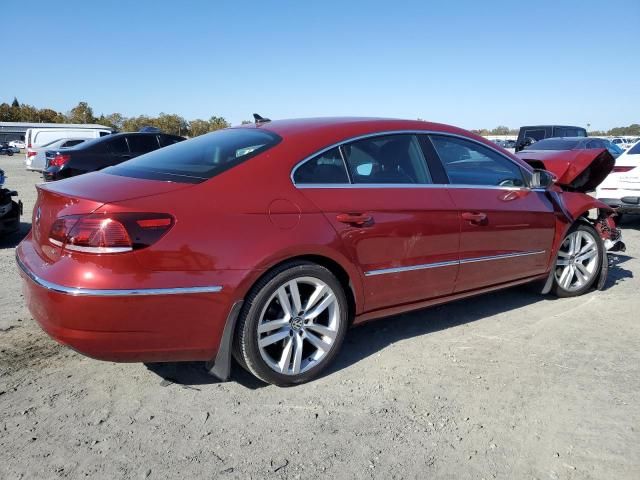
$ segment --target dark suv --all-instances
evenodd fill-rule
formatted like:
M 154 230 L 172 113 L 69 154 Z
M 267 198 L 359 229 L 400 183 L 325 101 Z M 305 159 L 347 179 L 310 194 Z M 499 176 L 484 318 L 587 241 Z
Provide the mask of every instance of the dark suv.
M 552 137 L 587 137 L 587 132 L 585 128 L 574 126 L 550 125 L 541 125 L 537 126 L 525 126 L 520 128 L 515 147 L 515 151 L 517 152 L 532 144 L 536 141 Z
M 110 135 L 85 142 L 74 147 L 57 150 L 46 151 L 46 164 L 43 174 L 45 181 L 54 181 L 98 170 L 115 165 L 130 159 L 163 147 L 185 140 L 184 137 L 160 133 L 122 133 Z

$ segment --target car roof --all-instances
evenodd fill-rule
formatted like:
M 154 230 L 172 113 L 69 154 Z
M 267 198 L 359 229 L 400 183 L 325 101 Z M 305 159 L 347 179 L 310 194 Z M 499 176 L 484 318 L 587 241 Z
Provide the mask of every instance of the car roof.
M 292 151 L 296 150 L 301 158 L 333 145 L 358 137 L 389 132 L 415 131 L 429 133 L 447 133 L 472 139 L 489 147 L 494 150 L 499 149 L 502 154 L 511 158 L 526 169 L 531 169 L 528 165 L 516 156 L 505 150 L 501 149 L 494 143 L 480 136 L 466 130 L 449 125 L 421 120 L 409 120 L 369 117 L 320 117 L 318 118 L 305 118 L 282 120 L 277 120 L 254 124 L 247 124 L 230 128 L 237 129 L 245 128 L 254 129 L 263 129 L 276 134 L 285 139 Z
M 520 127 L 521 129 L 538 128 L 556 127 L 561 128 L 577 128 L 584 129 L 584 127 L 569 125 L 549 124 L 546 124 L 542 125 L 529 125 Z
M 318 143 L 326 146 L 359 136 L 388 132 L 409 131 L 441 132 L 461 135 L 479 140 L 488 145 L 495 147 L 493 143 L 466 130 L 448 125 L 418 120 L 407 120 L 383 118 L 357 117 L 322 117 L 318 118 L 308 118 L 277 120 L 255 124 L 247 124 L 231 128 L 251 128 L 268 130 L 284 138 L 293 140 L 299 137 L 304 137 L 306 143 Z

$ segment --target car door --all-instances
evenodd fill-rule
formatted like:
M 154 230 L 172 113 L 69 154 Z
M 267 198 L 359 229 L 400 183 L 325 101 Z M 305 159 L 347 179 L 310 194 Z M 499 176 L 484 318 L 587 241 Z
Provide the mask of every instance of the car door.
M 456 136 L 440 135 L 430 135 L 430 139 L 450 182 L 450 194 L 461 218 L 460 257 L 460 266 L 455 288 L 456 292 L 472 290 L 545 273 L 548 262 L 555 229 L 555 219 L 553 206 L 544 192 L 528 188 L 521 168 L 516 162 L 499 152 L 477 141 Z
M 347 253 L 360 270 L 365 294 L 365 309 L 369 311 L 445 295 L 452 292 L 458 268 L 459 221 L 456 209 L 445 186 L 435 184 L 425 159 L 418 136 L 409 134 L 394 134 L 369 137 L 349 142 L 321 153 L 297 167 L 293 174 L 294 183 L 321 210 L 338 234 Z

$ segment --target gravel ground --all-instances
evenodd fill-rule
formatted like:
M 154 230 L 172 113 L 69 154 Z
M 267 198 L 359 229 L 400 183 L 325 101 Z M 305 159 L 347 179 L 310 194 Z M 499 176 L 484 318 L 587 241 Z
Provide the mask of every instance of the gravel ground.
M 0 458 L 0 478 L 265 478 L 640 479 L 640 331 L 638 319 L 640 281 L 632 272 L 640 270 L 640 221 L 634 219 L 623 226 L 629 254 L 617 256 L 606 290 L 574 299 L 543 298 L 524 289 L 512 289 L 376 322 L 351 330 L 335 365 L 323 378 L 305 385 L 286 389 L 263 385 L 236 367 L 231 382 L 218 383 L 195 364 L 117 364 L 91 360 L 56 344 L 39 329 L 24 306 L 14 256 L 18 235 L 0 242 Z M 18 190 L 25 206 L 24 232 L 28 231 L 38 175 L 21 169 L 23 156 L 0 157 L 0 165 L 9 175 L 7 186 Z

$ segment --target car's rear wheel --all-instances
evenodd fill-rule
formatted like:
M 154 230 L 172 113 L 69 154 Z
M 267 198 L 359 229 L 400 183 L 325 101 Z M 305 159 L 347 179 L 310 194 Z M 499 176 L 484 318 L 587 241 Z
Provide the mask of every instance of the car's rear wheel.
M 292 262 L 275 269 L 256 284 L 248 296 L 240 316 L 236 336 L 235 355 L 241 365 L 263 381 L 282 386 L 305 382 L 317 376 L 335 357 L 343 341 L 348 322 L 348 304 L 342 286 L 335 276 L 325 267 L 309 262 Z
M 559 250 L 554 273 L 554 291 L 558 297 L 571 297 L 581 295 L 590 289 L 600 272 L 604 250 L 602 241 L 594 228 L 581 222 L 572 227 L 563 240 Z

